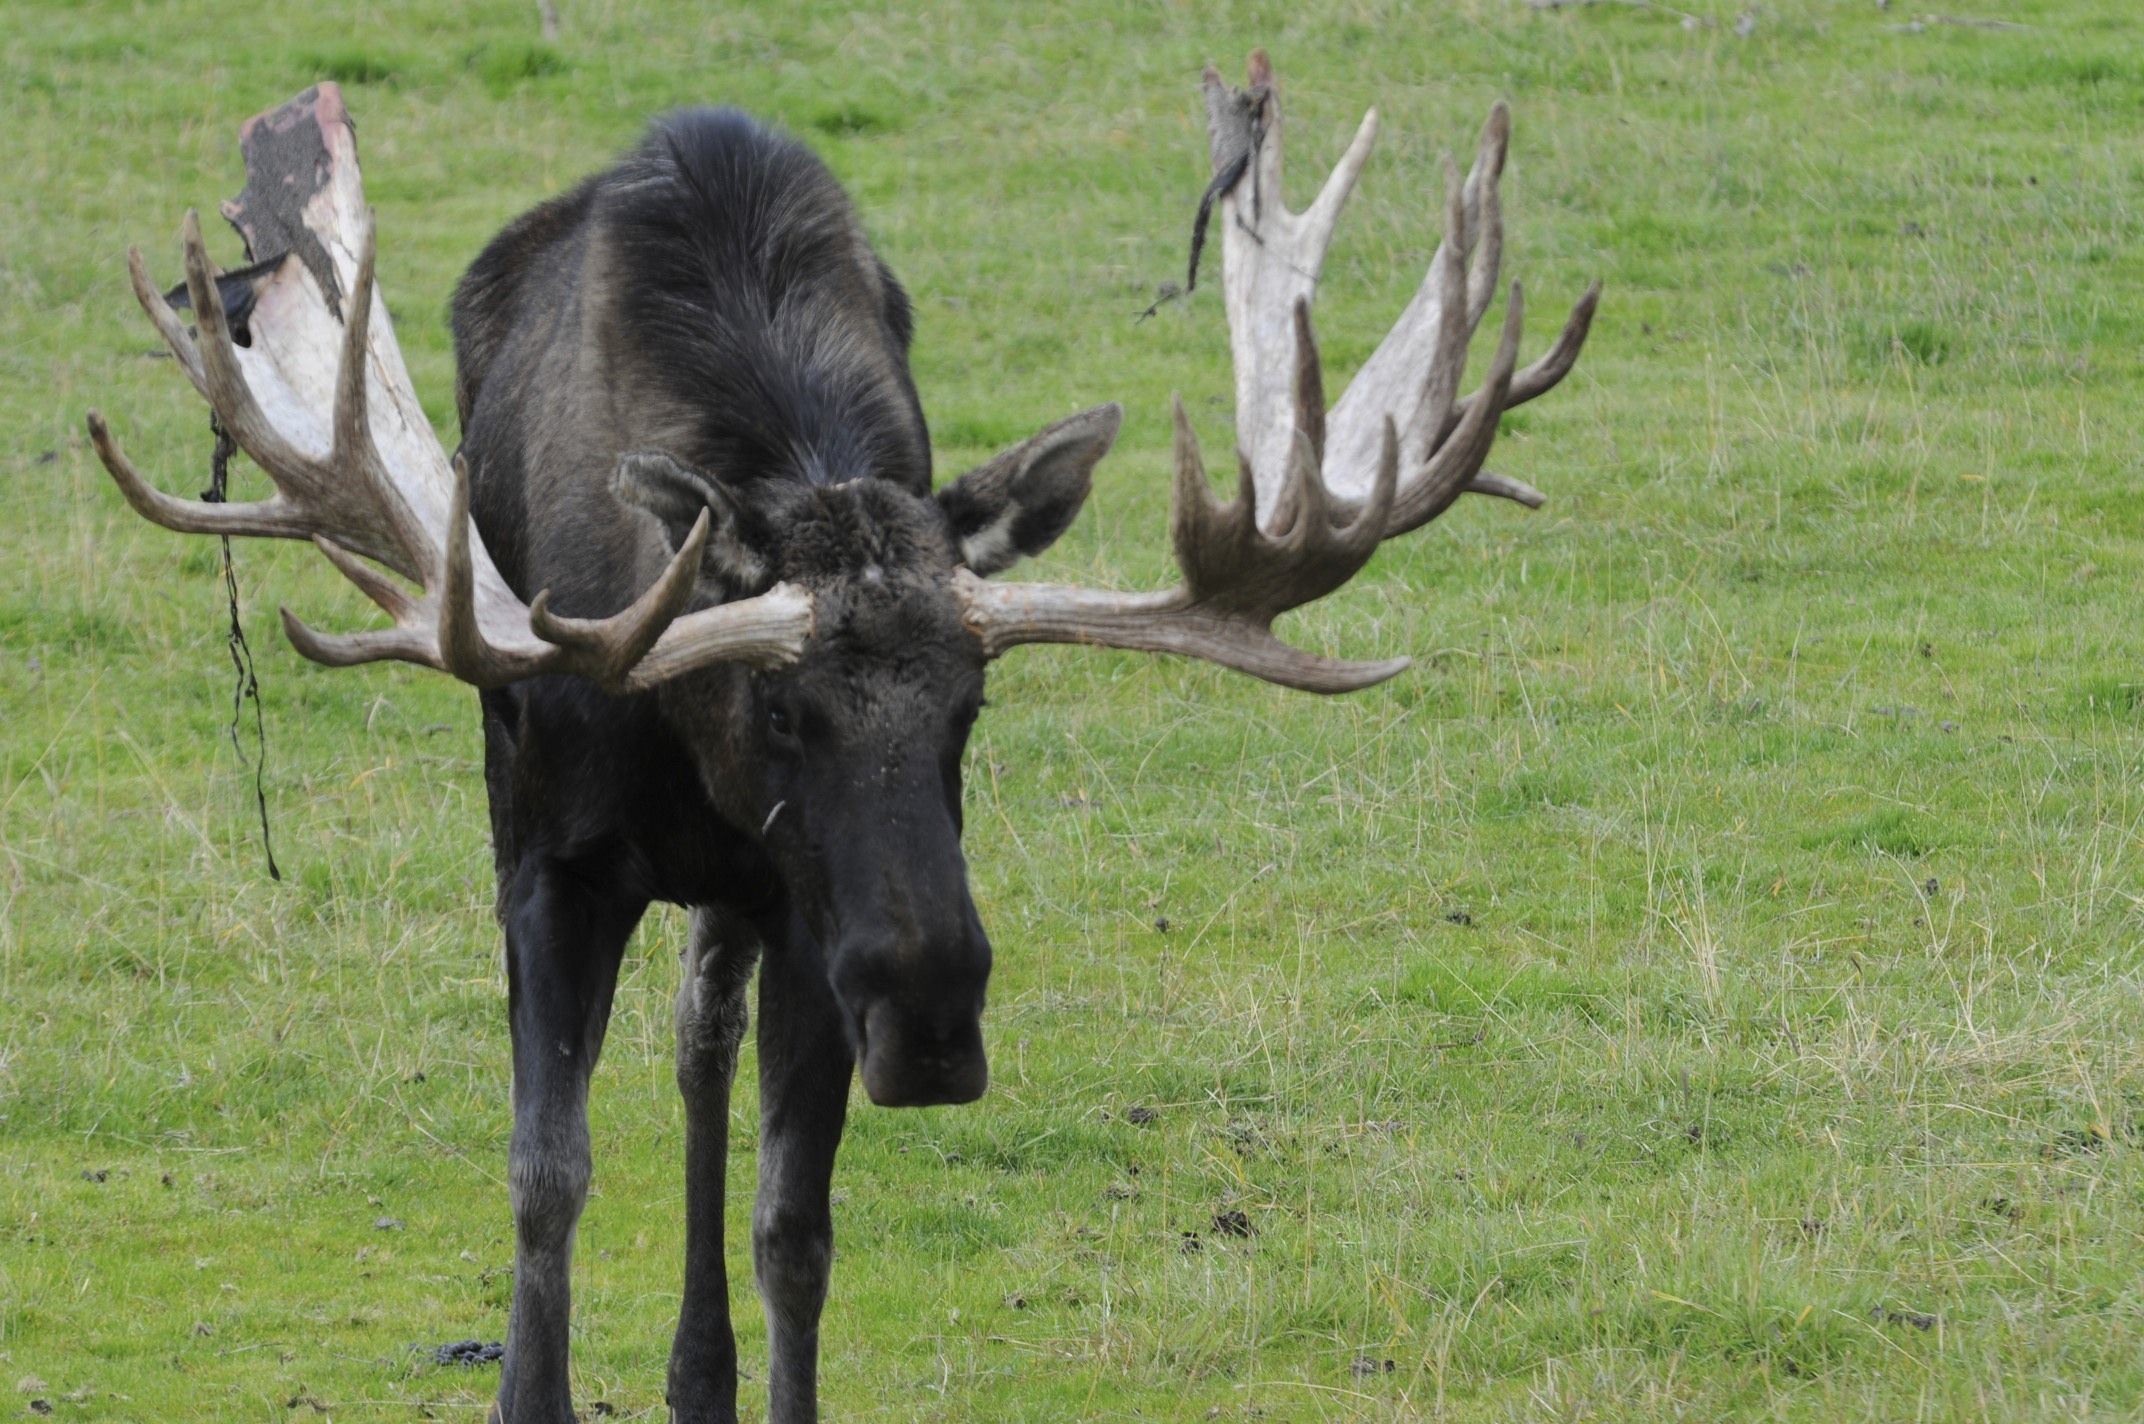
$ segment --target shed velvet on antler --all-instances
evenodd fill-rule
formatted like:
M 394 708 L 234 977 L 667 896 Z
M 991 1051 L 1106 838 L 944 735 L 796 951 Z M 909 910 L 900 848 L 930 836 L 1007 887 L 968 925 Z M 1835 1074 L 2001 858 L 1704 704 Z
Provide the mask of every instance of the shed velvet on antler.
M 132 507 L 149 520 L 177 532 L 310 539 L 336 568 L 394 620 L 390 629 L 343 634 L 319 633 L 284 609 L 284 626 L 295 648 L 316 662 L 337 667 L 388 659 L 427 665 L 483 689 L 547 673 L 579 673 L 614 691 L 644 690 L 694 668 L 728 660 L 763 665 L 795 660 L 810 639 L 811 599 L 793 587 L 689 613 L 706 532 L 705 518 L 648 591 L 608 619 L 578 619 L 552 614 L 542 593 L 526 604 L 509 588 L 470 521 L 467 471 L 449 460 L 423 414 L 375 283 L 375 221 L 363 201 L 349 124 L 331 87 L 313 110 L 330 157 L 330 180 L 306 203 L 304 221 L 332 265 L 332 291 L 295 252 L 256 273 L 246 347 L 236 345 L 195 212 L 181 226 L 191 332 L 150 279 L 138 250 L 128 253 L 134 294 L 180 365 L 237 445 L 270 476 L 277 493 L 258 502 L 209 503 L 168 496 L 138 472 L 99 412 L 86 419 L 93 446 Z M 419 585 L 414 594 L 367 560 Z
M 1210 156 L 1217 175 L 1241 164 L 1241 176 L 1220 197 L 1224 297 L 1235 376 L 1235 422 L 1242 475 L 1236 500 L 1221 506 L 1211 496 L 1195 435 L 1177 402 L 1172 532 L 1183 584 L 1165 593 L 1118 594 L 1052 585 L 962 583 L 972 625 L 992 656 L 1021 643 L 1071 643 L 1195 656 L 1286 686 L 1322 693 L 1353 691 L 1393 677 L 1409 660 L 1342 662 L 1291 648 L 1271 632 L 1275 616 L 1335 591 L 1366 563 L 1378 543 L 1434 520 L 1468 491 L 1539 506 L 1544 498 L 1528 485 L 1483 471 L 1503 410 L 1551 390 L 1575 364 L 1598 301 L 1598 282 L 1585 292 L 1552 350 L 1523 370 L 1516 368 L 1523 295 L 1513 282 L 1498 345 L 1482 388 L 1462 399 L 1457 392 L 1470 341 L 1492 301 L 1504 242 L 1498 185 L 1511 133 L 1508 109 L 1494 106 L 1465 181 L 1446 159 L 1445 232 L 1415 298 L 1329 411 L 1309 310 L 1336 225 L 1379 131 L 1372 109 L 1311 205 L 1298 215 L 1283 205 L 1279 95 L 1270 63 L 1262 49 L 1251 56 L 1247 87 L 1231 90 L 1210 67 L 1204 77 Z

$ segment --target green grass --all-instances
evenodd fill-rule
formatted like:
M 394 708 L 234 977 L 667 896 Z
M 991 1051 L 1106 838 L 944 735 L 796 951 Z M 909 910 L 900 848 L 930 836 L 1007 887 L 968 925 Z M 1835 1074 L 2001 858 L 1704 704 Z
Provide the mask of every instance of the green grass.
M 98 404 L 168 489 L 206 483 L 206 423 L 126 294 L 126 244 L 174 281 L 178 215 L 237 190 L 236 124 L 326 74 L 349 84 L 401 339 L 434 419 L 451 438 L 450 284 L 498 224 L 597 167 L 667 105 L 735 101 L 805 133 L 850 186 L 918 305 L 917 379 L 949 472 L 1085 403 L 1124 400 L 1126 434 L 1045 575 L 1133 586 L 1166 576 L 1167 394 L 1184 391 L 1211 449 L 1227 432 L 1227 357 L 1216 293 L 1132 320 L 1180 266 L 1204 167 L 1197 69 L 1270 45 L 1289 91 L 1292 191 L 1301 196 L 1373 101 L 1386 129 L 1327 270 L 1320 330 L 1336 381 L 1370 350 L 1421 275 L 1442 147 L 1464 149 L 1496 96 L 1515 105 L 1508 269 L 1527 280 L 1530 353 L 1594 275 L 1608 290 L 1585 360 L 1561 391 L 1509 419 L 1494 465 L 1552 494 L 1540 513 L 1469 500 L 1290 627 L 1309 646 L 1421 660 L 1386 689 L 1320 702 L 1187 665 L 1045 648 L 1000 664 L 970 761 L 968 837 L 977 895 L 997 941 L 991 1095 L 970 1109 L 855 1113 L 842 1161 L 824 1381 L 835 1418 L 966 1420 L 2100 1419 L 2144 1417 L 2144 619 L 2144 45 L 2128 0 L 2020 0 L 1966 7 L 2028 28 L 1905 31 L 1866 0 L 1760 5 L 1681 1 L 1714 25 L 1636 6 L 1068 3 L 1022 16 L 974 1 L 872 10 L 567 0 L 555 49 L 527 3 L 92 6 L 13 0 L 0 27 L 0 1018 L 0 1384 L 83 1419 L 480 1418 L 496 1372 L 435 1368 L 411 1347 L 502 1333 L 512 1247 L 504 1179 L 508 1061 L 473 699 L 431 675 L 304 665 L 272 628 L 277 601 L 329 623 L 364 615 L 310 550 L 246 547 L 238 557 L 265 688 L 280 886 L 262 876 L 247 773 L 231 749 L 216 559 L 128 513 L 85 445 L 80 414 Z M 598 1178 L 576 1262 L 578 1398 L 656 1420 L 680 1271 L 680 1114 L 667 1060 L 680 915 L 660 912 L 631 956 L 593 1106 Z M 742 1242 L 756 1122 L 749 1047 L 734 1122 L 732 1241 Z M 764 1340 L 749 1301 L 738 1317 L 745 1369 L 763 1374 Z

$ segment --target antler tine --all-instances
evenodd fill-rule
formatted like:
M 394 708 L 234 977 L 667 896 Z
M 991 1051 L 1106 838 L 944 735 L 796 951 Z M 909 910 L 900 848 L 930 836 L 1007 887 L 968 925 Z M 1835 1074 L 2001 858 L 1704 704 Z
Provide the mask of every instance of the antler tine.
M 133 466 L 99 411 L 93 410 L 86 415 L 87 430 L 96 453 L 129 504 L 138 513 L 159 526 L 180 533 L 303 538 L 311 531 L 301 512 L 280 495 L 263 502 L 213 503 L 172 496 L 155 487 Z
M 1523 320 L 1523 295 L 1520 283 L 1512 283 L 1504 326 L 1489 375 L 1451 437 L 1439 447 L 1421 474 L 1400 491 L 1387 522 L 1386 538 L 1396 537 L 1435 519 L 1451 506 L 1479 472 L 1493 442 L 1512 378 Z
M 332 445 L 327 468 L 337 472 L 335 488 L 322 491 L 323 501 L 363 501 L 366 524 L 379 526 L 362 530 L 371 551 L 407 576 L 428 582 L 438 558 L 438 545 L 408 508 L 408 504 L 384 468 L 370 423 L 371 325 L 375 295 L 377 218 L 369 206 L 357 217 L 357 271 L 344 303 L 343 336 L 337 368 L 332 415 Z
M 1430 362 L 1421 377 L 1423 395 L 1412 420 L 1408 423 L 1409 449 L 1419 460 L 1426 460 L 1446 433 L 1466 359 L 1466 350 L 1479 321 L 1470 313 L 1468 263 L 1464 236 L 1467 224 L 1465 193 L 1454 162 L 1448 153 L 1444 157 L 1447 185 L 1446 235 L 1433 256 L 1425 293 L 1433 283 L 1437 305 L 1438 328 Z
M 1271 142 L 1259 145 L 1252 155 L 1261 189 L 1278 206 L 1282 197 L 1283 147 L 1279 141 L 1283 124 L 1283 119 L 1269 55 L 1263 47 L 1253 49 L 1247 63 L 1247 90 L 1262 106 L 1261 124 Z
M 435 666 L 436 650 L 424 634 L 408 626 L 343 634 L 321 632 L 308 626 L 285 606 L 278 609 L 286 638 L 302 656 L 323 666 L 344 667 L 389 660 Z
M 377 216 L 368 206 L 358 217 L 356 274 L 344 302 L 343 334 L 333 399 L 332 450 L 327 467 L 335 472 L 333 489 L 322 491 L 322 502 L 359 503 L 363 512 L 352 520 L 370 552 L 408 577 L 429 583 L 439 558 L 440 543 L 416 513 L 384 462 L 371 425 L 372 327 L 376 298 Z
M 1467 324 L 1470 334 L 1477 328 L 1495 294 L 1504 242 L 1499 185 L 1508 152 L 1511 124 L 1509 107 L 1501 99 L 1495 103 L 1485 124 L 1465 188 L 1466 225 L 1463 242 L 1472 259 L 1467 298 Z
M 1203 540 L 1223 512 L 1212 492 L 1199 443 L 1180 395 L 1172 394 L 1173 476 L 1171 492 L 1170 533 L 1180 566 L 1190 550 Z
M 1308 442 L 1313 459 L 1311 473 L 1315 477 L 1322 462 L 1326 445 L 1326 412 L 1321 359 L 1311 318 L 1308 298 L 1295 302 L 1293 313 L 1296 342 L 1295 416 L 1299 436 Z
M 232 437 L 271 477 L 282 490 L 295 474 L 302 489 L 305 459 L 271 423 L 258 404 L 240 366 L 195 209 L 188 209 L 182 224 L 182 241 L 186 283 L 199 337 L 194 344 L 201 359 L 208 400 Z
M 466 460 L 458 452 L 453 461 L 454 480 L 449 508 L 444 553 L 437 592 L 437 648 L 440 667 L 455 677 L 482 687 L 491 686 L 486 665 L 489 650 L 476 615 L 473 561 L 470 550 L 470 485 Z
M 1294 396 L 1296 431 L 1280 506 L 1271 512 L 1266 525 L 1277 535 L 1292 536 L 1299 543 L 1328 524 L 1328 501 L 1322 471 L 1326 442 L 1326 420 L 1321 361 L 1307 299 L 1298 299 L 1293 311 L 1296 358 L 1296 374 Z
M 374 603 L 398 622 L 417 617 L 422 602 L 356 554 L 327 536 L 316 534 L 311 541 L 339 571 Z
M 1253 157 L 1262 201 L 1275 204 L 1306 250 L 1298 254 L 1300 264 L 1315 272 L 1321 264 L 1341 212 L 1356 183 L 1380 130 L 1376 108 L 1367 109 L 1352 140 L 1311 204 L 1299 214 L 1289 214 L 1281 205 L 1284 161 L 1283 108 L 1266 50 L 1254 49 L 1248 63 L 1246 97 L 1257 105 L 1262 139 Z M 1217 101 L 1225 105 L 1230 97 L 1217 71 L 1209 65 L 1204 77 L 1209 99 L 1210 118 Z
M 580 619 L 549 612 L 549 590 L 540 591 L 529 607 L 529 626 L 536 637 L 570 652 L 587 665 L 588 675 L 607 685 L 618 683 L 652 648 L 667 628 L 681 615 L 696 589 L 703 552 L 711 531 L 711 512 L 703 508 L 693 527 L 657 580 L 621 613 L 604 619 Z
M 333 414 L 331 463 L 363 480 L 372 499 L 383 511 L 404 505 L 382 467 L 370 420 L 370 344 L 376 278 L 377 216 L 368 206 L 358 219 L 356 274 L 344 302 L 343 340 L 337 367 Z M 436 545 L 416 529 L 397 528 L 390 533 L 413 576 L 422 576 L 436 555 Z
M 136 299 L 159 333 L 174 357 L 205 400 L 210 394 L 199 351 L 174 310 L 150 278 L 138 246 L 130 245 L 127 254 L 130 280 Z
M 1384 538 L 1398 486 L 1399 438 L 1396 424 L 1388 415 L 1384 422 L 1377 473 L 1369 496 L 1341 536 L 1349 548 L 1360 548 L 1360 556 L 1365 562 Z
M 1538 509 L 1546 505 L 1546 495 L 1522 481 L 1484 471 L 1466 482 L 1463 492 L 1508 499 L 1531 509 Z
M 1595 279 L 1575 306 L 1556 342 L 1549 351 L 1514 376 L 1506 408 L 1529 402 L 1551 390 L 1574 368 L 1589 332 L 1602 290 L 1601 281 Z
M 1352 192 L 1373 147 L 1379 131 L 1379 115 L 1374 107 L 1366 111 L 1353 138 L 1316 198 L 1300 217 L 1305 230 L 1315 235 L 1321 254 L 1331 241 L 1339 216 Z M 1278 143 L 1272 145 L 1278 152 Z

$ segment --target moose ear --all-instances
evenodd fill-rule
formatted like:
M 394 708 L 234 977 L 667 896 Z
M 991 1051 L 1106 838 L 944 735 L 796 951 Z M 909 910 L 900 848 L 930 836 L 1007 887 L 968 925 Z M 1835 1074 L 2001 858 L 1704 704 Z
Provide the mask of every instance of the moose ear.
M 1053 424 L 1025 442 L 1002 453 L 941 489 L 936 497 L 959 543 L 963 563 L 978 575 L 988 576 L 1007 568 L 1019 558 L 1041 553 L 1069 528 L 1090 491 L 1093 468 L 1111 447 L 1121 422 L 1122 408 L 1113 403 L 1094 407 Z
M 672 553 L 683 545 L 703 510 L 710 512 L 710 532 L 702 556 L 702 573 L 737 586 L 758 587 L 768 576 L 768 563 L 745 537 L 742 508 L 733 493 L 716 480 L 659 452 L 632 452 L 621 456 L 611 481 L 612 491 L 624 502 L 654 516 Z

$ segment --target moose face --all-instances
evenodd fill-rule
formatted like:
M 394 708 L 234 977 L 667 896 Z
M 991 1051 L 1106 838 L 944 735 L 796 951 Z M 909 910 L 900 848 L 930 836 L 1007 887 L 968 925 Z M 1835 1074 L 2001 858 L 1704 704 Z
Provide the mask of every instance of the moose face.
M 987 1079 L 980 1021 L 992 950 L 970 894 L 961 842 L 961 762 L 983 696 L 983 659 L 941 582 L 894 574 L 874 580 L 868 571 L 831 588 L 823 649 L 790 671 L 754 678 L 753 713 L 760 795 L 769 808 L 764 839 L 824 955 L 868 1094 L 885 1107 L 964 1102 L 980 1097 Z
M 784 582 L 810 591 L 814 622 L 809 648 L 791 667 L 726 678 L 665 702 L 693 749 L 710 794 L 738 822 L 754 822 L 800 916 L 821 949 L 869 1097 L 885 1106 L 971 1102 L 985 1090 L 987 1070 L 980 1023 L 993 951 L 969 890 L 962 846 L 961 760 L 983 700 L 985 648 L 967 624 L 954 581 L 958 570 L 990 570 L 1046 546 L 1070 523 L 1117 422 L 1111 409 L 1067 440 L 1047 433 L 927 498 L 875 478 L 828 486 L 788 485 L 746 505 L 708 479 L 660 457 L 637 457 L 621 470 L 620 493 L 655 515 L 674 543 L 701 508 L 715 512 L 701 578 L 746 587 Z
M 782 559 L 783 576 L 813 589 L 816 624 L 811 651 L 793 669 L 753 677 L 750 719 L 760 802 L 768 808 L 764 838 L 819 945 L 871 1099 L 886 1106 L 965 1102 L 980 1096 L 988 1079 L 980 1023 L 992 951 L 972 901 L 961 844 L 961 761 L 983 699 L 984 657 L 946 583 L 957 557 L 944 520 L 931 503 L 875 480 L 822 493 L 822 514 L 788 524 Z

